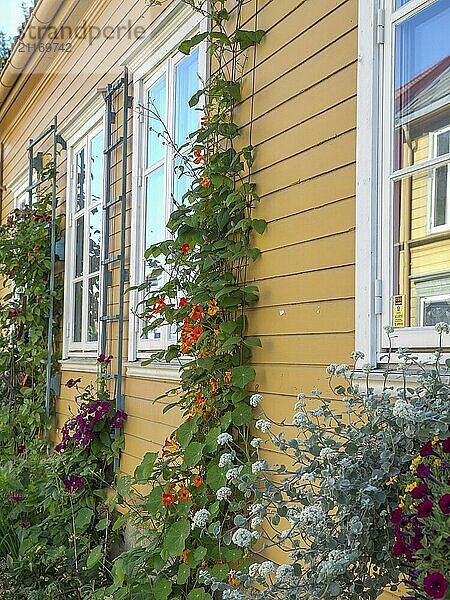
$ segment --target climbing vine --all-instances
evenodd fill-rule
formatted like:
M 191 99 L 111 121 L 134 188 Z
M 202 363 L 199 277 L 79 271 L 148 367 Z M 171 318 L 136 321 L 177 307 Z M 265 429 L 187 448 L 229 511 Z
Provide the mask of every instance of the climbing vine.
M 165 395 L 166 409 L 181 413 L 182 423 L 166 440 L 160 453 L 148 453 L 132 477 L 122 477 L 117 488 L 117 501 L 127 505 L 129 511 L 122 521 L 130 520 L 140 530 L 141 544 L 118 558 L 113 567 L 114 584 L 105 591 L 114 598 L 136 598 L 212 600 L 211 591 L 203 575 L 207 572 L 217 580 L 232 582 L 234 567 L 245 567 L 247 547 L 259 538 L 258 530 L 242 530 L 246 501 L 245 489 L 236 483 L 239 475 L 252 480 L 256 477 L 249 466 L 229 468 L 238 456 L 242 464 L 249 465 L 255 451 L 249 442 L 249 425 L 252 419 L 249 387 L 255 382 L 255 370 L 250 364 L 253 349 L 261 345 L 259 338 L 246 336 L 246 308 L 258 301 L 258 288 L 247 283 L 248 264 L 258 259 L 260 252 L 253 244 L 254 235 L 264 233 L 266 222 L 252 217 L 252 211 L 259 199 L 251 174 L 254 151 L 251 143 L 241 144 L 239 127 L 234 118 L 239 104 L 248 50 L 262 41 L 265 32 L 242 29 L 240 15 L 244 1 L 239 1 L 231 14 L 226 8 L 227 0 L 213 2 L 209 17 L 212 29 L 183 42 L 178 50 L 187 55 L 198 45 L 207 41 L 214 71 L 208 81 L 190 100 L 191 108 L 198 110 L 201 124 L 184 147 L 176 149 L 181 161 L 177 176 L 191 179 L 190 190 L 180 199 L 173 199 L 174 208 L 167 226 L 171 238 L 149 248 L 145 254 L 149 267 L 147 282 L 138 288 L 144 298 L 141 308 L 145 333 L 169 326 L 176 341 L 166 349 L 155 353 L 151 360 L 180 363 L 181 385 Z M 204 11 L 205 3 L 185 1 L 196 9 Z M 150 484 L 148 494 L 137 491 L 142 484 Z M 158 118 L 158 113 L 150 108 L 151 117 Z M 165 143 L 173 143 L 164 131 Z M 236 450 L 227 450 L 233 440 Z

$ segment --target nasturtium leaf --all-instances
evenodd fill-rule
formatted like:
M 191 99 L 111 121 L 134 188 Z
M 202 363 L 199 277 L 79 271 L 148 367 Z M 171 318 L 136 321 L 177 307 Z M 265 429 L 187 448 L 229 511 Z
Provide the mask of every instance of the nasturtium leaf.
M 80 509 L 77 513 L 75 517 L 75 527 L 78 533 L 82 533 L 87 530 L 91 522 L 94 513 L 92 509 L 85 507 Z
M 246 365 L 242 365 L 244 366 L 235 367 L 232 372 L 231 383 L 236 386 L 241 388 L 245 388 L 246 386 L 254 381 L 256 377 L 256 373 L 253 367 Z
M 239 403 L 236 407 L 232 412 L 231 416 L 233 424 L 237 426 L 242 426 L 247 424 L 251 422 L 253 417 L 252 412 L 252 408 L 249 404 L 243 403 Z
M 185 464 L 189 467 L 193 467 L 197 465 L 200 461 L 202 457 L 204 448 L 205 445 L 199 442 L 192 442 L 186 447 L 184 454 L 184 460 Z
M 252 219 L 251 224 L 253 228 L 256 232 L 260 234 L 264 233 L 265 230 L 267 226 L 267 222 L 265 220 L 259 219 Z
M 187 600 L 212 600 L 212 598 L 210 594 L 205 592 L 203 588 L 195 588 L 187 595 Z
M 206 480 L 208 485 L 212 488 L 213 491 L 217 491 L 221 487 L 225 486 L 226 484 L 225 469 L 219 467 L 216 461 L 209 464 L 207 471 L 207 476 Z
M 167 551 L 170 556 L 180 556 L 185 548 L 185 541 L 191 532 L 190 523 L 187 519 L 183 518 L 171 525 L 165 536 L 163 544 L 163 549 Z
M 154 452 L 149 452 L 145 454 L 145 455 L 140 465 L 137 466 L 134 473 L 134 477 L 139 481 L 147 481 L 150 477 L 152 473 L 154 465 L 158 455 Z
M 172 590 L 172 582 L 165 578 L 161 578 L 163 579 L 159 579 L 153 584 L 152 589 L 154 600 L 166 600 L 169 596 Z
M 177 430 L 177 441 L 183 449 L 188 446 L 194 434 L 198 429 L 197 423 L 196 419 L 192 419 L 183 423 Z
M 93 568 L 100 562 L 103 557 L 103 550 L 102 545 L 98 545 L 92 549 L 87 559 L 86 563 L 86 567 L 88 570 Z
M 189 554 L 187 561 L 187 565 L 192 568 L 194 568 L 198 566 L 203 560 L 206 557 L 207 553 L 207 548 L 202 546 L 199 546 Z
M 151 515 L 153 515 L 159 510 L 163 507 L 162 500 L 162 492 L 159 487 L 155 487 L 149 494 L 146 499 L 143 505 L 144 510 L 145 510 Z
M 184 585 L 188 579 L 190 574 L 190 567 L 183 563 L 179 565 L 178 569 L 177 580 L 177 584 L 182 585 Z
M 126 496 L 129 492 L 131 488 L 133 481 L 132 477 L 126 475 L 122 475 L 118 480 L 116 489 L 118 494 L 121 496 Z

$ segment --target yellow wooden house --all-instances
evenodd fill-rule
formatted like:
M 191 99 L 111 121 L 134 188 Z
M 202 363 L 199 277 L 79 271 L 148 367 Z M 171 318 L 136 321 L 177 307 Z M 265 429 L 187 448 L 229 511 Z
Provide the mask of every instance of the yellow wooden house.
M 245 137 L 251 133 L 256 152 L 254 176 L 261 202 L 254 215 L 269 222 L 258 244 L 262 252 L 248 275 L 260 288 L 260 300 L 248 313 L 249 335 L 261 336 L 262 348 L 255 349 L 253 361 L 267 412 L 278 420 L 288 416 L 297 393 L 326 386 L 325 367 L 331 362 L 349 362 L 353 349 L 364 351 L 366 361 L 381 369 L 387 345 L 383 327 L 391 323 L 395 328 L 394 345 L 428 353 L 438 344 L 434 324 L 450 318 L 450 0 L 248 0 L 240 17 L 243 24 L 268 32 L 249 60 L 244 82 L 244 97 L 235 115 Z M 174 333 L 168 327 L 143 336 L 136 291 L 121 295 L 120 274 L 122 266 L 124 289 L 142 282 L 145 276 L 143 253 L 147 244 L 163 239 L 171 194 L 180 192 L 172 175 L 174 158 L 167 147 L 161 154 L 149 152 L 149 128 L 143 111 L 150 101 L 157 103 L 173 136 L 191 130 L 194 117 L 186 103 L 209 68 L 204 47 L 187 57 L 176 51 L 182 40 L 209 26 L 182 0 L 149 7 L 144 0 L 37 0 L 0 74 L 1 220 L 26 198 L 28 182 L 28 143 L 54 122 L 67 147 L 58 150 L 58 211 L 65 216 L 65 254 L 56 266 L 64 276 L 64 314 L 61 335 L 62 386 L 56 407 L 59 427 L 67 417 L 74 392 L 63 385 L 71 378 L 95 379 L 97 354 L 103 350 L 117 358 L 120 345 L 123 401 L 128 417 L 120 469 L 131 473 L 147 451 L 157 449 L 178 423 L 174 412 L 163 413 L 163 404 L 153 400 L 177 384 L 178 368 L 172 364 L 143 364 L 151 351 L 166 347 Z M 108 97 L 118 102 L 114 120 L 110 119 Z M 105 266 L 105 256 L 123 256 Z M 104 176 L 108 175 L 108 196 L 105 200 Z M 45 138 L 36 150 L 48 151 Z M 126 213 L 122 221 L 121 209 L 124 196 Z M 111 276 L 112 287 L 105 285 L 104 277 Z M 444 336 L 444 344 L 450 349 L 450 336 Z

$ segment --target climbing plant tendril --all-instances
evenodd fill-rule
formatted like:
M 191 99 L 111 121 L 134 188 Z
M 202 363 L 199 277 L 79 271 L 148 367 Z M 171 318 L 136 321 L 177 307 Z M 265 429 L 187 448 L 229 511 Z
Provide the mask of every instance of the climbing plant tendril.
M 243 74 L 253 48 L 262 41 L 265 32 L 241 29 L 242 0 L 230 14 L 225 0 L 213 3 L 209 14 L 204 9 L 207 3 L 185 2 L 209 17 L 212 29 L 183 42 L 179 50 L 188 55 L 197 45 L 208 42 L 213 75 L 190 100 L 190 106 L 199 111 L 200 128 L 190 135 L 189 143 L 176 151 L 182 163 L 177 175 L 191 178 L 190 190 L 180 199 L 174 199 L 174 209 L 168 223 L 169 239 L 149 248 L 145 254 L 150 270 L 146 283 L 138 288 L 144 299 L 140 307 L 145 333 L 161 327 L 171 327 L 179 341 L 152 356 L 151 360 L 180 363 L 181 386 L 168 392 L 164 411 L 180 411 L 184 421 L 166 440 L 160 453 L 148 453 L 132 477 L 122 477 L 117 487 L 117 502 L 128 505 L 128 513 L 121 521 L 131 520 L 142 534 L 142 544 L 116 559 L 113 571 L 116 583 L 105 591 L 114 598 L 136 598 L 212 600 L 212 592 L 205 579 L 207 572 L 220 581 L 232 581 L 234 567 L 245 565 L 247 550 L 260 537 L 257 530 L 242 535 L 246 502 L 245 488 L 237 484 L 236 472 L 252 481 L 256 477 L 248 466 L 230 468 L 236 460 L 249 466 L 254 450 L 249 443 L 248 426 L 252 419 L 249 388 L 255 381 L 255 371 L 250 363 L 253 348 L 261 346 L 259 338 L 246 336 L 246 308 L 258 301 L 258 288 L 246 282 L 247 265 L 258 259 L 260 252 L 253 245 L 254 235 L 264 233 L 266 222 L 252 217 L 252 210 L 259 200 L 251 174 L 253 151 L 252 143 L 242 143 L 240 129 L 234 119 L 241 97 Z M 139 484 L 148 484 L 149 493 L 138 493 Z M 164 132 L 166 144 L 172 142 Z

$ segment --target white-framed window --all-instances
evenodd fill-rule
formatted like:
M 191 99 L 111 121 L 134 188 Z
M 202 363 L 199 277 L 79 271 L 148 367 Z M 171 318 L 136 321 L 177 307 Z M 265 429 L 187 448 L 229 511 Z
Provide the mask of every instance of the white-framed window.
M 14 208 L 22 209 L 28 204 L 29 200 L 29 195 L 27 191 L 28 185 L 28 166 L 20 171 L 16 177 L 7 185 L 7 189 L 11 190 L 13 197 L 13 202 Z
M 102 238 L 103 159 L 104 137 L 103 123 L 98 114 L 91 127 L 68 148 L 68 184 L 66 226 L 66 267 L 64 324 L 65 328 L 65 356 L 85 356 L 94 355 L 98 352 L 99 334 L 101 250 Z
M 136 286 L 146 281 L 157 290 L 164 282 L 167 275 L 161 274 L 155 282 L 148 279 L 152 265 L 144 257 L 145 250 L 151 245 L 168 238 L 166 224 L 173 209 L 173 199 L 180 199 L 190 186 L 189 174 L 181 174 L 179 167 L 182 161 L 174 147 L 179 148 L 188 142 L 188 135 L 199 127 L 200 115 L 198 110 L 189 107 L 189 100 L 199 88 L 200 82 L 206 75 L 206 54 L 204 48 L 195 48 L 188 57 L 177 50 L 181 41 L 198 33 L 204 26 L 191 8 L 181 3 L 165 19 L 160 31 L 161 39 L 155 32 L 155 38 L 151 35 L 143 54 L 149 58 L 139 65 L 131 62 L 130 67 L 133 72 L 134 84 L 134 101 L 139 117 L 134 119 L 133 141 L 132 240 L 131 285 Z M 142 302 L 144 295 L 135 291 L 130 294 L 130 323 L 129 360 L 135 360 L 152 351 L 166 348 L 170 343 L 176 341 L 176 332 L 168 326 L 163 326 L 147 334 L 143 334 L 144 322 L 139 315 L 145 311 Z M 157 47 L 151 51 L 155 39 L 159 40 Z
M 395 328 L 393 346 L 426 351 L 437 346 L 438 337 L 434 329 L 434 316 L 439 313 L 438 305 L 426 294 L 425 289 L 439 290 L 435 297 L 443 298 L 450 293 L 447 276 L 450 272 L 450 231 L 448 225 L 448 170 L 450 163 L 449 131 L 450 124 L 450 3 L 446 0 L 378 0 L 372 3 L 360 0 L 358 96 L 356 299 L 356 344 L 373 364 L 380 363 L 389 343 L 382 327 L 390 324 Z M 444 336 L 444 344 L 450 347 L 450 336 Z

